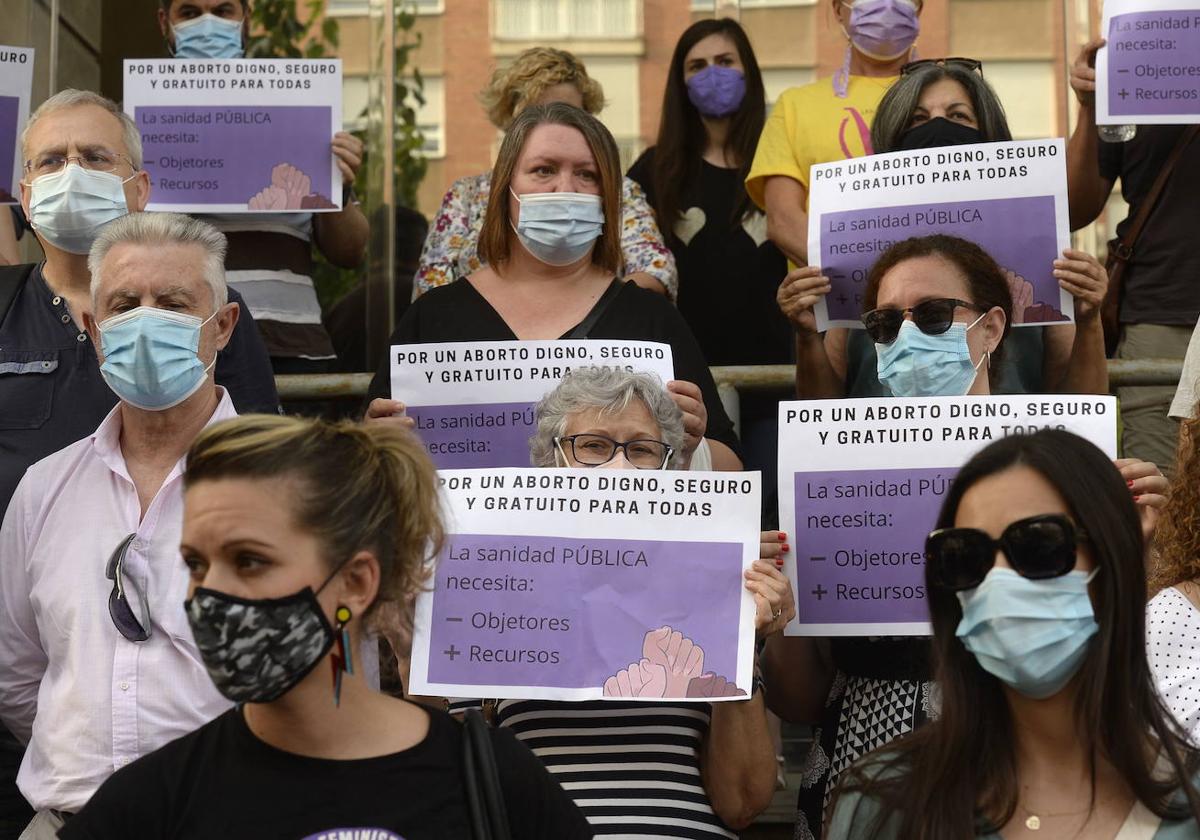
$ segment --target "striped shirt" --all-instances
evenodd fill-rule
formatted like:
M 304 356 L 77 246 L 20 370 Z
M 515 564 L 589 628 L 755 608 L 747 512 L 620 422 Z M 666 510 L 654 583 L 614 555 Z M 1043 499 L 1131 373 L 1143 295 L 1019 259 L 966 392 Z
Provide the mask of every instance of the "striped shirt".
M 700 775 L 700 748 L 711 721 L 709 704 L 670 704 L 602 701 L 568 702 L 528 700 L 501 700 L 497 708 L 497 724 L 508 727 L 537 755 L 587 817 L 597 837 L 638 839 L 657 838 L 738 838 L 714 814 Z M 451 711 L 463 711 L 470 703 L 454 702 Z

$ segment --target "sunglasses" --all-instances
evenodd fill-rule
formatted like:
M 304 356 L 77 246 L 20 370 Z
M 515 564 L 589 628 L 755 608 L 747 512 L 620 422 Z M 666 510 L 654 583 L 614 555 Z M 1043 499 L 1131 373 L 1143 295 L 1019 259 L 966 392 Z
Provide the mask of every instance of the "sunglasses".
M 919 60 L 907 63 L 901 67 L 900 72 L 901 76 L 905 76 L 922 68 L 934 66 L 965 70 L 969 72 L 977 72 L 982 78 L 982 62 L 975 59 L 963 57 L 948 57 L 944 58 Z
M 919 330 L 928 335 L 940 335 L 948 331 L 954 322 L 954 314 L 957 308 L 961 307 L 980 312 L 986 311 L 983 307 L 958 299 L 943 298 L 928 300 L 906 309 L 884 308 L 872 310 L 864 314 L 861 319 L 872 341 L 877 344 L 890 344 L 896 339 L 906 314 L 911 313 L 914 322 Z
M 141 606 L 142 616 L 140 622 L 135 614 L 125 594 L 123 565 L 136 534 L 129 534 L 117 547 L 109 558 L 106 569 L 106 577 L 115 582 L 108 601 L 110 616 L 115 626 L 124 638 L 133 642 L 144 642 L 151 637 L 151 626 L 147 600 L 143 591 L 132 581 L 133 589 Z
M 931 585 L 953 591 L 963 591 L 978 586 L 993 567 L 997 550 L 1002 551 L 1013 569 L 1022 577 L 1038 580 L 1063 576 L 1075 567 L 1077 545 L 1087 539 L 1086 534 L 1075 526 L 1064 514 L 1046 514 L 1023 519 L 1010 524 L 998 539 L 992 539 L 986 532 L 971 528 L 948 528 L 935 530 L 926 538 L 925 553 L 928 579 Z

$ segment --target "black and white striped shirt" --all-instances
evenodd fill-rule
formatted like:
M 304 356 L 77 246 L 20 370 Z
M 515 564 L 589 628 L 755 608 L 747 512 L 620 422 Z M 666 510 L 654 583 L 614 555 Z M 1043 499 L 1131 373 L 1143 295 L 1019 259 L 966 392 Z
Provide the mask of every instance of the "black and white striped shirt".
M 710 724 L 709 704 L 669 704 L 601 701 L 569 702 L 523 700 L 501 700 L 497 709 L 497 723 L 511 729 L 541 760 L 583 812 L 598 836 L 644 840 L 648 838 L 734 838 L 738 835 L 728 830 L 714 813 L 700 776 L 700 746 Z

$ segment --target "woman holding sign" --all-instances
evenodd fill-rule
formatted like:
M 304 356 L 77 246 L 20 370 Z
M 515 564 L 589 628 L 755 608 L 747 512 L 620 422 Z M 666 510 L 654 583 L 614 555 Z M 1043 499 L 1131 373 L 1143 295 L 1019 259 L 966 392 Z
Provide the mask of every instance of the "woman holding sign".
M 621 224 L 621 173 L 616 142 L 600 122 L 582 110 L 559 102 L 523 110 L 506 133 L 491 180 L 491 192 L 478 247 L 487 265 L 464 280 L 431 290 L 415 301 L 391 336 L 391 344 L 573 338 L 636 339 L 671 344 L 677 379 L 667 386 L 684 415 L 689 455 L 706 439 L 714 469 L 741 469 L 736 437 L 697 341 L 674 306 L 662 296 L 622 281 Z M 389 398 L 390 358 L 385 357 L 369 388 L 369 421 L 402 422 L 403 403 Z
M 643 658 L 611 677 L 603 687 L 606 697 L 645 699 L 568 702 L 500 699 L 496 708 L 496 724 L 511 728 L 569 789 L 599 836 L 659 837 L 667 825 L 673 838 L 734 838 L 727 828 L 742 829 L 768 805 L 776 785 L 776 762 L 758 679 L 745 701 L 706 703 L 705 698 L 745 693 L 726 679 L 732 675 L 705 672 L 701 648 L 669 626 L 647 634 Z M 536 406 L 537 432 L 529 442 L 533 466 L 608 469 L 685 469 L 683 416 L 655 376 L 606 367 L 585 367 L 574 370 Z M 796 613 L 791 587 L 774 560 L 760 559 L 745 574 L 745 588 L 755 599 L 755 630 L 760 640 L 778 633 Z M 763 557 L 775 557 L 783 549 L 779 532 L 763 532 Z M 695 702 L 645 700 L 686 696 Z M 468 700 L 451 706 L 455 711 L 473 705 Z
M 877 153 L 1011 140 L 1011 135 L 1001 102 L 980 73 L 980 63 L 969 59 L 939 59 L 906 64 L 900 80 L 884 95 L 871 130 Z M 1052 268 L 1060 286 L 1075 297 L 1075 323 L 1018 329 L 1008 340 L 1009 364 L 993 367 L 992 393 L 1108 393 L 1100 309 L 1108 281 L 1103 266 L 1088 253 L 1068 248 Z M 799 395 L 810 398 L 887 395 L 888 387 L 879 376 L 875 350 L 864 331 L 830 328 L 823 336 L 816 332 L 801 302 L 827 294 L 828 283 L 817 265 L 794 270 L 780 289 L 779 302 L 797 328 L 797 384 Z M 1032 284 L 1012 272 L 1001 269 L 1013 299 L 1009 320 L 1013 324 L 1054 317 L 1046 305 L 1035 305 Z
M 1200 836 L 1200 754 L 1170 717 L 1154 687 L 1145 653 L 1143 532 L 1123 476 L 1095 446 L 1070 433 L 1046 430 L 996 441 L 971 459 L 958 473 L 925 546 L 926 580 L 933 631 L 933 660 L 941 691 L 940 716 L 920 731 L 871 753 L 844 774 L 835 798 L 828 837 L 891 839 L 1065 837 L 1191 840 Z
M 479 786 L 479 775 L 465 767 L 464 730 L 447 715 L 373 691 L 352 656 L 365 633 L 394 628 L 380 616 L 400 614 L 427 579 L 426 561 L 437 554 L 442 537 L 436 474 L 413 436 L 397 429 L 254 414 L 207 428 L 188 453 L 181 553 L 193 580 L 185 608 L 197 649 L 219 691 L 237 705 L 210 723 L 117 771 L 61 832 L 62 838 L 143 837 L 149 839 L 369 836 L 381 840 L 473 837 L 468 790 Z M 531 753 L 506 732 L 489 737 L 512 838 L 585 838 L 593 836 L 581 814 Z

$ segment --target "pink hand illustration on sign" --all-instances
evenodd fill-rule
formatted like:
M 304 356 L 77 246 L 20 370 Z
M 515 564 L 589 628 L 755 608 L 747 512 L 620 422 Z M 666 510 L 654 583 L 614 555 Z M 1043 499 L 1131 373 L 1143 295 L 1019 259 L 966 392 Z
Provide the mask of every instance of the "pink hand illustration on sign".
M 260 212 L 286 212 L 334 206 L 326 196 L 311 193 L 312 180 L 307 174 L 291 164 L 285 162 L 274 166 L 271 173 L 271 183 L 249 199 L 248 208 Z
M 605 697 L 655 698 L 720 697 L 745 695 L 743 691 L 723 677 L 703 672 L 704 650 L 688 637 L 668 625 L 646 632 L 643 642 L 642 657 L 606 680 L 602 689 Z

